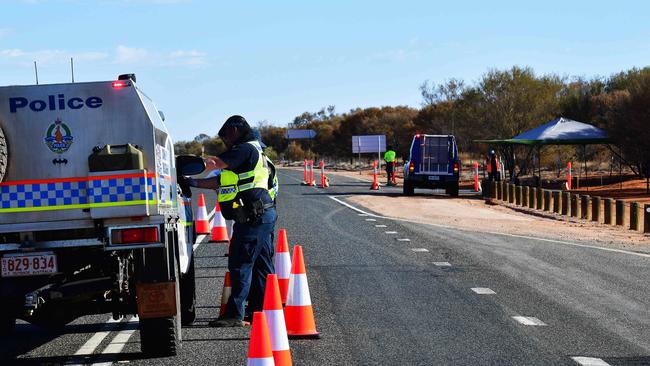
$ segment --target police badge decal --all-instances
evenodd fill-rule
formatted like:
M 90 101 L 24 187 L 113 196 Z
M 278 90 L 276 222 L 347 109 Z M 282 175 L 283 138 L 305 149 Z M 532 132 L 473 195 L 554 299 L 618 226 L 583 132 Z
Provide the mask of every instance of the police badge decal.
M 56 153 L 61 154 L 67 151 L 73 142 L 73 137 L 69 128 L 66 124 L 62 122 L 60 118 L 56 118 L 58 119 L 48 127 L 46 134 L 44 139 L 45 143 L 51 151 Z

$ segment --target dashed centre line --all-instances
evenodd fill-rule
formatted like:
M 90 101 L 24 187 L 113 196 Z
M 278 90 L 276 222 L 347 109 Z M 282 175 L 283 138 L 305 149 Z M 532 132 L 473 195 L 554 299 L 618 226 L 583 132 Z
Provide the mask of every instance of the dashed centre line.
M 385 231 L 385 234 L 392 235 L 397 234 L 397 231 Z
M 478 288 L 471 288 L 471 290 L 478 294 L 485 295 L 492 295 L 497 293 L 489 288 L 476 287 Z
M 536 317 L 516 316 L 511 317 L 518 322 L 523 325 L 536 326 L 545 326 L 548 324 L 546 324 L 537 318 Z
M 583 366 L 610 366 L 610 364 L 599 358 L 587 357 L 575 356 L 577 357 L 571 357 L 575 362 Z
M 377 228 L 386 228 L 387 226 L 388 225 L 379 224 L 374 226 Z
M 372 222 L 376 222 L 376 219 L 367 218 L 369 219 L 365 219 L 365 221 Z
M 429 252 L 429 250 L 425 248 L 412 248 L 411 250 L 414 252 Z
M 410 239 L 406 238 L 397 238 L 397 241 L 406 242 L 410 242 Z
M 445 267 L 449 267 L 452 265 L 448 262 L 434 262 L 432 263 L 436 266 Z

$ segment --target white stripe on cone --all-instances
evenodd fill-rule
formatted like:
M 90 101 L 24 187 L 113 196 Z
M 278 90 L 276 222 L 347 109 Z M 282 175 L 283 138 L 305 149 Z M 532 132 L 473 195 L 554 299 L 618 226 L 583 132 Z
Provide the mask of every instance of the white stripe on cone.
M 273 357 L 270 357 L 266 358 L 248 358 L 247 366 L 274 366 L 275 364 Z
M 312 306 L 310 296 L 307 278 L 306 274 L 291 274 L 289 284 L 287 296 L 286 306 Z
M 289 349 L 288 336 L 287 337 L 286 327 L 283 310 L 264 310 L 263 312 L 265 313 L 271 341 L 273 351 L 283 351 Z
M 289 252 L 276 252 L 274 260 L 274 265 L 276 273 L 279 279 L 288 279 L 290 275 L 291 265 L 291 258 Z

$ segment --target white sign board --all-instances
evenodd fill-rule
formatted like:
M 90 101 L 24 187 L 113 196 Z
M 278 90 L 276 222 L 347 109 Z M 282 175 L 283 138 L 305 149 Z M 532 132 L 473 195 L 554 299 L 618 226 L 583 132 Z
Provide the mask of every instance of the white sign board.
M 366 135 L 364 136 L 352 136 L 352 153 L 380 153 L 386 151 L 386 135 Z
M 310 129 L 294 129 L 292 130 L 287 130 L 286 135 L 287 139 L 312 139 L 316 136 L 316 132 L 314 130 Z

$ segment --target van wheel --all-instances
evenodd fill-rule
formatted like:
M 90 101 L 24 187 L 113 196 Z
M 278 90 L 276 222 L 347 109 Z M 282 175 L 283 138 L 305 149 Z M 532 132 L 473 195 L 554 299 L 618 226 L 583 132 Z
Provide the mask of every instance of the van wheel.
M 16 319 L 10 316 L 9 316 L 4 315 L 0 316 L 0 335 L 3 336 L 11 335 L 14 332 Z
M 144 354 L 148 356 L 155 356 L 159 357 L 172 356 L 176 355 L 178 346 L 178 337 L 176 333 L 176 323 L 174 317 L 168 317 L 166 318 L 140 319 L 140 331 L 141 349 Z
M 403 194 L 407 196 L 411 196 L 414 195 L 414 189 L 413 185 L 409 182 L 405 180 L 403 183 Z
M 450 196 L 454 197 L 458 197 L 459 195 L 459 183 L 457 182 L 448 188 L 448 192 Z
M 8 157 L 8 151 L 6 139 L 4 133 L 4 132 L 0 127 L 0 181 L 3 181 L 5 175 L 7 171 Z

